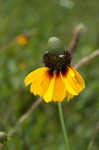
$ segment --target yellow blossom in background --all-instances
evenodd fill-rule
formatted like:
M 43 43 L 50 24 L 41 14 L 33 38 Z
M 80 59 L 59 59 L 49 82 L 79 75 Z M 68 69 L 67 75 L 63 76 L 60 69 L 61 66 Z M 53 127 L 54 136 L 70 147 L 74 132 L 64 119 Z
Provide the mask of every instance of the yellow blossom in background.
M 28 42 L 28 38 L 27 37 L 23 35 L 20 35 L 16 37 L 16 39 L 18 43 L 18 44 L 22 45 L 26 45 Z
M 45 65 L 45 67 L 42 67 L 35 70 L 28 75 L 26 77 L 24 81 L 26 86 L 27 86 L 30 84 L 31 84 L 30 91 L 32 93 L 35 95 L 40 95 L 38 96 L 43 97 L 44 101 L 47 102 L 47 103 L 52 101 L 57 102 L 62 102 L 66 96 L 68 101 L 74 96 L 79 94 L 85 87 L 85 83 L 83 79 L 79 73 L 72 67 L 71 62 L 71 54 L 67 51 L 59 52 L 53 51 L 60 46 L 59 43 L 59 41 L 58 41 L 52 46 L 53 48 L 53 50 L 52 51 L 48 51 L 44 54 L 43 59 L 43 61 Z M 58 45 L 58 47 L 56 46 Z M 57 45 L 56 44 L 57 42 Z

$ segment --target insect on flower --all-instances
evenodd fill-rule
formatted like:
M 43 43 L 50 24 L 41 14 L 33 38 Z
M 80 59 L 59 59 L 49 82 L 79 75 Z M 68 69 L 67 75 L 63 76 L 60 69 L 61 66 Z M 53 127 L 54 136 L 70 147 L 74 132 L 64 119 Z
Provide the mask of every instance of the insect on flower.
M 57 38 L 53 37 L 49 39 L 48 44 L 48 49 L 45 53 L 43 57 L 43 61 L 45 66 L 37 69 L 27 75 L 24 81 L 26 86 L 30 84 L 31 84 L 30 91 L 32 93 L 35 95 L 38 95 L 43 98 L 45 102 L 50 102 L 52 101 L 57 102 L 62 102 L 67 95 L 67 101 L 68 101 L 74 96 L 79 94 L 85 87 L 85 83 L 83 79 L 79 73 L 72 67 L 71 62 L 71 54 L 68 50 L 67 52 L 61 43 L 61 41 Z

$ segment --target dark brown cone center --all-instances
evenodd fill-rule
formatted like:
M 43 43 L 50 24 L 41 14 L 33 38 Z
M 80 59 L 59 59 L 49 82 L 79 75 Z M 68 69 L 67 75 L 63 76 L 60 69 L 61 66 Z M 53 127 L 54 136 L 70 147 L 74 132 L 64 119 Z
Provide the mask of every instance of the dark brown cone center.
M 68 67 L 71 63 L 71 56 L 70 52 L 66 51 L 60 53 L 58 52 L 53 52 L 49 51 L 51 52 L 46 51 L 43 57 L 43 61 L 46 67 L 47 67 L 51 70 L 49 71 L 52 76 L 53 74 L 53 73 L 55 70 L 57 75 L 58 75 L 60 71 L 62 74 L 65 74 L 67 70 L 67 65 Z

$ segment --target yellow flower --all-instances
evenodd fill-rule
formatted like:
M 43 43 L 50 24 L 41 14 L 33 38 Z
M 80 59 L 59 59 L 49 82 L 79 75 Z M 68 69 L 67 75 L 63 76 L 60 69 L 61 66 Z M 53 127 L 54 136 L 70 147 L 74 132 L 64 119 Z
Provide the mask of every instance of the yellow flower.
M 26 45 L 28 41 L 28 38 L 27 37 L 23 35 L 20 35 L 16 37 L 17 42 L 21 45 Z
M 30 90 L 32 94 L 33 93 L 35 94 L 33 95 L 38 95 L 41 97 L 43 97 L 44 101 L 48 103 L 49 102 L 53 101 L 56 102 L 62 102 L 67 95 L 67 101 L 69 101 L 73 96 L 77 95 L 85 88 L 85 84 L 83 79 L 79 73 L 72 67 L 71 62 L 71 55 L 68 51 L 58 52 L 48 52 L 48 51 L 44 54 L 43 59 L 43 61 L 45 65 L 45 67 L 42 67 L 35 70 L 28 75 L 26 77 L 24 81 L 26 86 L 30 84 L 31 84 Z

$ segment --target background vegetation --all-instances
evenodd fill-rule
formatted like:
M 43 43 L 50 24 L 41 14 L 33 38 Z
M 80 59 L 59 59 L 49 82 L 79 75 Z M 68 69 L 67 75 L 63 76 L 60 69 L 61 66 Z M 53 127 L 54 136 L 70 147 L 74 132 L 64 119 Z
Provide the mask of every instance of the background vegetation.
M 92 53 L 95 50 L 99 48 L 99 0 L 74 0 L 28 0 L 1 0 L 0 3 L 0 131 L 4 131 L 7 132 L 14 127 L 17 121 L 29 108 L 36 100 L 38 98 L 30 94 L 29 88 L 25 88 L 24 83 L 24 79 L 27 74 L 35 68 L 42 65 L 42 56 L 45 50 L 46 44 L 49 37 L 54 36 L 60 37 L 66 46 L 71 40 L 73 35 L 73 31 L 76 25 L 83 23 L 86 27 L 87 31 L 81 38 L 76 51 L 73 57 L 73 64 L 77 63 L 81 58 Z M 92 136 L 99 118 L 99 57 L 97 57 L 88 64 L 80 68 L 80 72 L 84 78 L 86 83 L 86 88 L 80 95 L 76 97 L 66 105 L 64 100 L 63 105 L 64 116 L 67 126 L 71 150 L 83 150 L 87 149 L 90 140 Z M 42 102 L 21 125 L 13 135 L 13 137 L 4 145 L 2 149 L 7 150 L 7 149 L 14 150 L 64 150 L 64 141 L 63 136 L 61 130 L 60 122 L 58 114 L 57 103 L 51 103 L 47 104 Z M 26 45 L 21 45 L 17 42 L 15 42 L 17 36 L 24 33 L 32 33 Z M 92 150 L 99 150 L 99 134 L 97 134 L 95 141 L 93 145 Z

